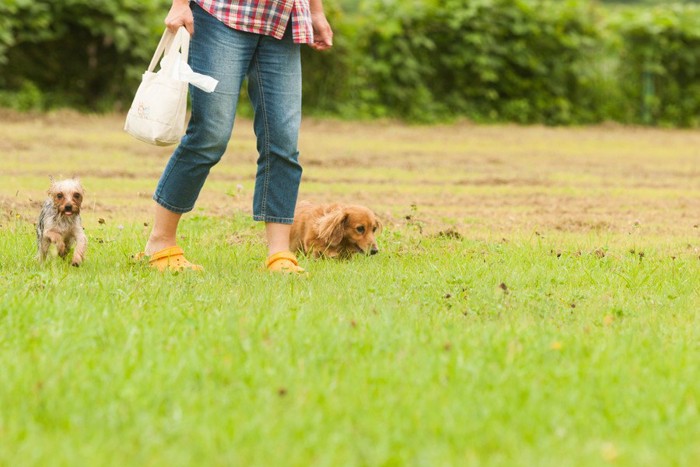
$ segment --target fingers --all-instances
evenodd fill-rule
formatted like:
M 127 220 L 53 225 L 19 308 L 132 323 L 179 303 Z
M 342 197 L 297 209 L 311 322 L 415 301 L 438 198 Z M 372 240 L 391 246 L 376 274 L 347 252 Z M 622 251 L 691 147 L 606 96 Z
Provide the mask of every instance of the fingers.
M 174 34 L 177 33 L 178 29 L 184 26 L 190 35 L 194 35 L 194 25 L 193 21 L 175 21 L 167 22 L 166 20 L 166 26 L 169 31 Z
M 332 47 L 324 44 L 314 43 L 312 43 L 308 45 L 313 49 L 317 51 L 322 51 L 327 50 L 331 48 Z
M 314 35 L 314 39 L 313 43 L 309 44 L 313 49 L 320 51 L 330 49 L 333 44 L 333 32 L 328 22 L 327 22 L 323 16 L 322 20 L 314 21 L 313 25 Z
M 191 36 L 194 34 L 194 21 L 191 9 L 190 9 L 188 4 L 183 5 L 175 4 L 174 3 L 164 21 L 167 28 L 170 32 L 175 33 L 180 27 L 184 26 Z
M 309 44 L 314 50 L 321 51 L 330 49 L 332 46 L 332 40 L 322 39 L 314 39 L 313 43 Z

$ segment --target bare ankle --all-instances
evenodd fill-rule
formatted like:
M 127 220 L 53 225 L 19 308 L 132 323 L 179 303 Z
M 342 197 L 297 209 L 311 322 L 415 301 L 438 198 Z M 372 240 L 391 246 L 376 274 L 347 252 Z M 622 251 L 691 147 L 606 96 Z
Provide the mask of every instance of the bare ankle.
M 147 256 L 153 255 L 155 253 L 169 247 L 176 246 L 176 242 L 175 238 L 159 236 L 152 233 L 149 238 L 146 244 L 144 251 Z

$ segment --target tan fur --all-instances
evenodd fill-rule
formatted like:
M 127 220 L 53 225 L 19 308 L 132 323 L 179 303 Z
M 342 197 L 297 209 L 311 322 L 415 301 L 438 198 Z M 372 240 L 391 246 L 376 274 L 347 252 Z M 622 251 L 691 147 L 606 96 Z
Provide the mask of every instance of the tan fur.
M 74 247 L 71 264 L 78 267 L 84 259 L 87 246 L 87 239 L 81 224 L 80 213 L 85 191 L 77 179 L 67 179 L 59 181 L 53 181 L 48 191 L 49 198 L 44 202 L 37 224 L 38 257 L 40 261 L 45 260 L 51 244 L 55 244 L 59 257 L 64 258 L 69 252 Z
M 374 254 L 379 252 L 375 236 L 381 232 L 382 224 L 373 212 L 366 207 L 359 205 L 344 205 L 339 203 L 316 205 L 306 202 L 300 202 L 297 207 L 290 236 L 290 246 L 293 251 L 298 251 L 315 256 L 338 257 L 347 257 L 355 253 Z

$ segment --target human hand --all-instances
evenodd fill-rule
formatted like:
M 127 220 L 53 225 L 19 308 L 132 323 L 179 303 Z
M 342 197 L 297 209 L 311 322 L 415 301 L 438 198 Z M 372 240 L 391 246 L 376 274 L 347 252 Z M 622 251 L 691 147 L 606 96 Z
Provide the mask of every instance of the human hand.
M 173 0 L 172 5 L 164 21 L 167 28 L 170 32 L 175 33 L 182 26 L 184 26 L 191 36 L 194 34 L 194 21 L 192 12 L 189 5 L 189 0 Z
M 314 36 L 314 40 L 313 43 L 309 44 L 313 49 L 320 51 L 330 49 L 333 44 L 333 32 L 330 25 L 327 20 L 324 13 L 312 13 L 311 17 Z

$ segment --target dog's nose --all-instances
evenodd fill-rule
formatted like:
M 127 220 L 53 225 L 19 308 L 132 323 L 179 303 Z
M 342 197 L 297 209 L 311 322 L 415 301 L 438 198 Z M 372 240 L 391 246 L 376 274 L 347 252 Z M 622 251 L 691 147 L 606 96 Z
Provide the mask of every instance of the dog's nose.
M 379 251 L 380 250 L 376 247 L 372 247 L 370 251 L 370 254 L 373 255 L 377 254 Z
M 73 207 L 71 206 L 73 205 L 66 205 L 64 209 L 67 212 L 72 212 Z

